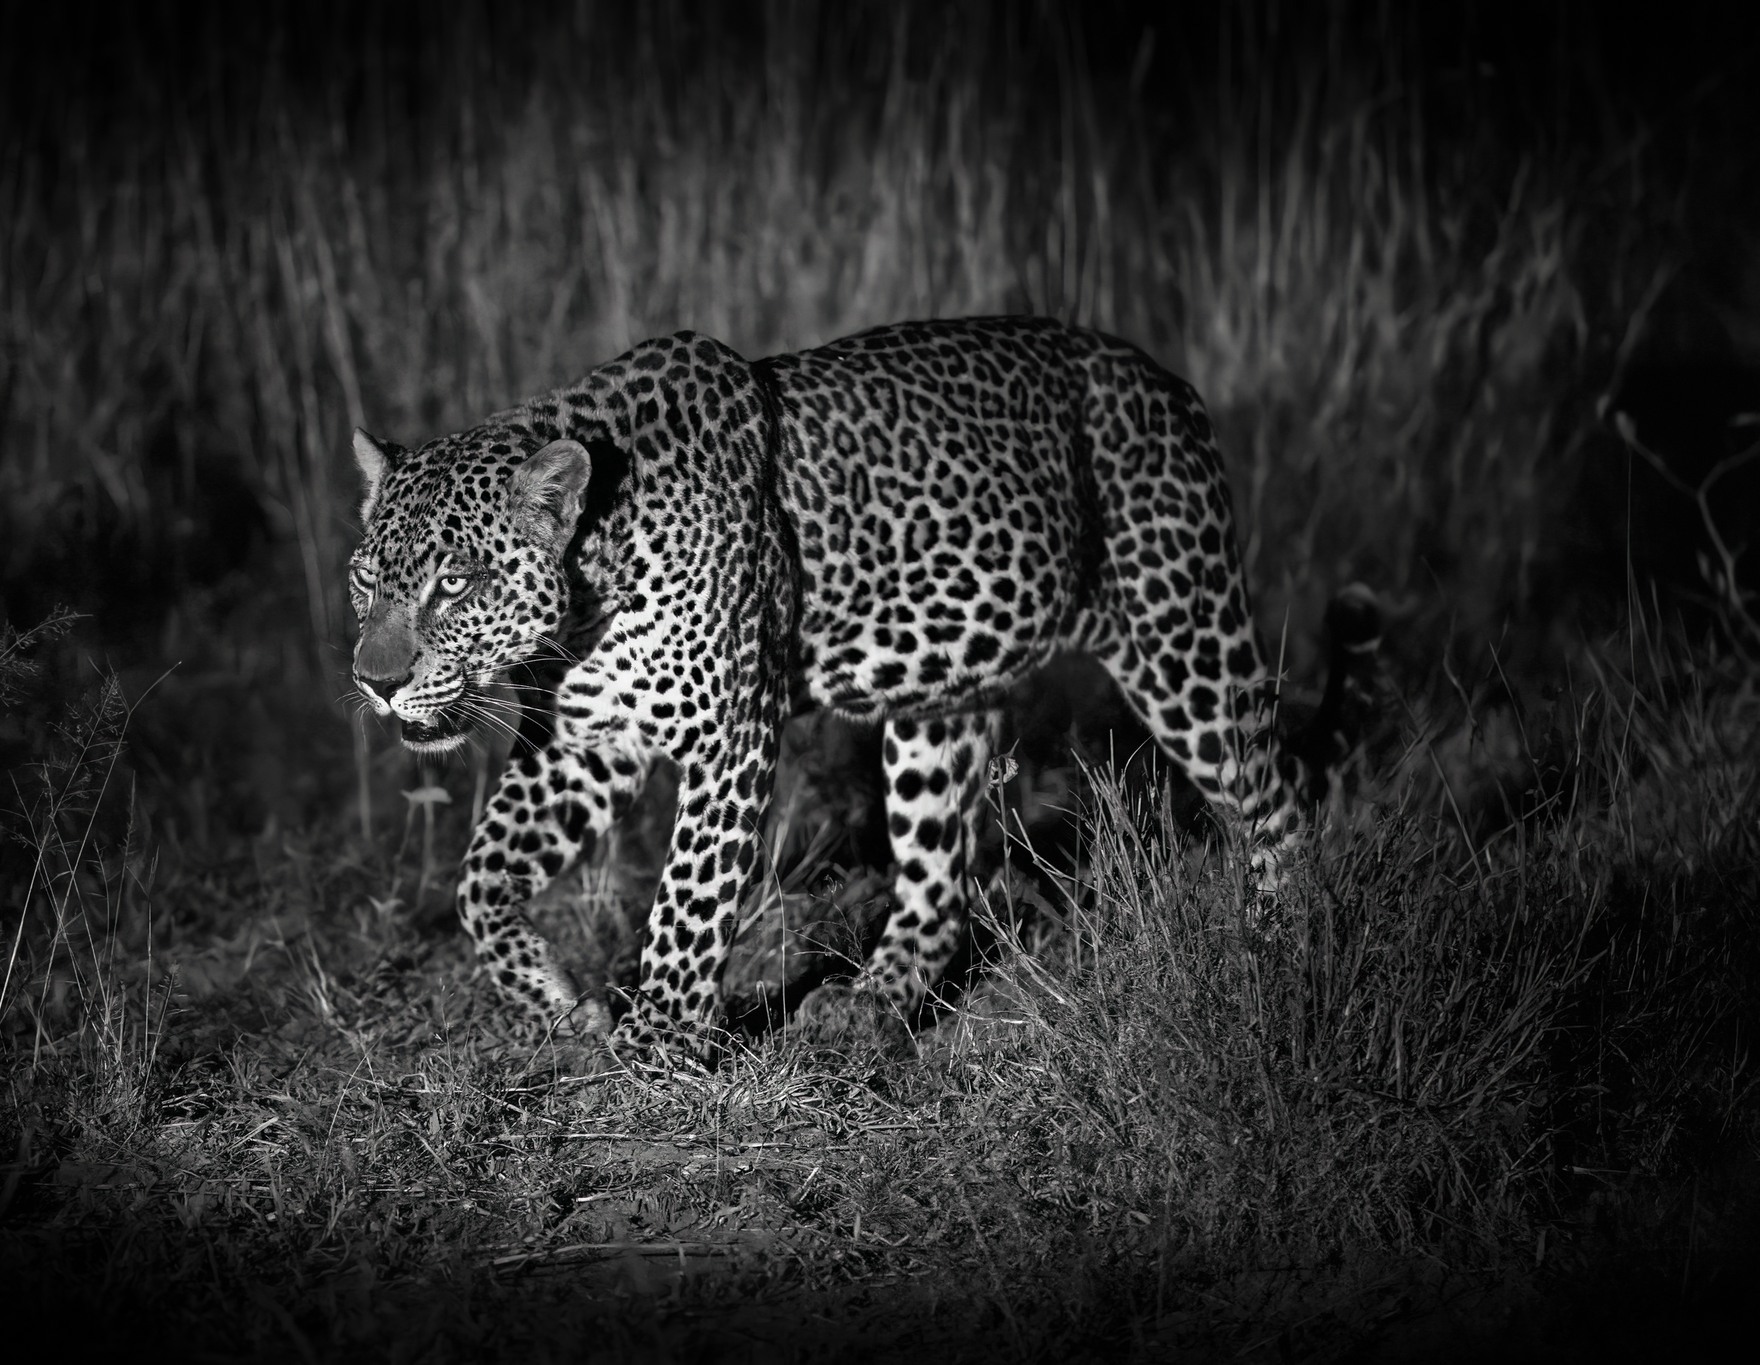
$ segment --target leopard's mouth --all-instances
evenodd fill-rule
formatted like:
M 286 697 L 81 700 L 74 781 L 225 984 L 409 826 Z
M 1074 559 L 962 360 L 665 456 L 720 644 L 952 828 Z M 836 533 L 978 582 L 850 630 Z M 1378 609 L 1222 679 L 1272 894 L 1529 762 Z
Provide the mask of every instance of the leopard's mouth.
M 431 716 L 422 720 L 405 719 L 401 721 L 401 736 L 404 746 L 413 752 L 429 754 L 446 753 L 461 747 L 469 736 L 472 727 L 462 718 L 461 708 L 454 704 L 442 708 Z

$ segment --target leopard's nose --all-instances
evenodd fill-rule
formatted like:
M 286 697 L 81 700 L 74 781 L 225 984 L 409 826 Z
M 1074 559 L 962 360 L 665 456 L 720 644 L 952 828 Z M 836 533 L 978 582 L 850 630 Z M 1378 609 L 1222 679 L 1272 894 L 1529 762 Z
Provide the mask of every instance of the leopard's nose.
M 364 690 L 388 704 L 395 693 L 413 679 L 413 672 L 407 672 L 400 677 L 394 679 L 378 678 L 356 674 L 356 682 Z

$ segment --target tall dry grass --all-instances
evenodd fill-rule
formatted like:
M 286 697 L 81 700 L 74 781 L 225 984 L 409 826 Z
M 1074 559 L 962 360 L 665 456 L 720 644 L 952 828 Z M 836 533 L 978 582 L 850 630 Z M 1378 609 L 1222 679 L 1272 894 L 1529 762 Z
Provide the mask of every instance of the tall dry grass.
M 1073 317 L 1146 342 L 1208 394 L 1229 439 L 1251 571 L 1273 628 L 1290 610 L 1302 661 L 1329 584 L 1365 576 L 1395 594 L 1446 596 L 1461 628 L 1482 631 L 1530 601 L 1581 415 L 1557 404 L 1555 376 L 1584 355 L 1588 311 L 1605 291 L 1581 278 L 1585 184 L 1602 168 L 1573 165 L 1542 141 L 1514 153 L 1479 136 L 1433 137 L 1435 122 L 1494 113 L 1502 92 L 1420 68 L 1401 21 L 1347 13 L 1282 23 L 1268 8 L 1215 16 L 1215 62 L 1177 67 L 1178 31 L 1123 20 L 1095 30 L 1056 9 L 807 9 L 773 3 L 740 22 L 714 6 L 556 7 L 512 24 L 474 6 L 413 42 L 395 13 L 320 7 L 261 21 L 217 7 L 184 24 L 148 6 L 120 19 L 93 65 L 14 103 L 0 328 L 12 364 L 5 420 L 9 596 L 37 608 L 31 585 L 108 540 L 121 578 L 129 557 L 170 558 L 206 533 L 203 485 L 223 476 L 261 504 L 314 652 L 302 685 L 317 686 L 347 625 L 336 571 L 352 533 L 345 433 L 355 423 L 414 439 L 570 378 L 643 336 L 692 325 L 758 355 L 904 316 L 1028 310 Z M 35 90 L 24 32 L 10 49 L 14 91 Z M 1163 88 L 1188 68 L 1206 77 L 1185 94 Z

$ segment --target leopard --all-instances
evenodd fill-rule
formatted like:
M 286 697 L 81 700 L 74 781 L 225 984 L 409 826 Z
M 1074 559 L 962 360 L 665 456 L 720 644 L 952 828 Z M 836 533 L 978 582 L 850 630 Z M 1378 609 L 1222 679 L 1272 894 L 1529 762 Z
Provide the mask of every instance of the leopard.
M 816 707 L 880 730 L 881 790 L 894 867 L 890 915 L 850 989 L 902 1018 L 914 1018 L 955 957 L 972 908 L 979 819 L 1011 687 L 1058 656 L 1083 653 L 1103 666 L 1162 754 L 1200 791 L 1265 893 L 1274 895 L 1308 830 L 1303 762 L 1277 735 L 1275 680 L 1257 639 L 1217 434 L 1197 391 L 1130 342 L 1050 318 L 1004 316 L 897 323 L 756 362 L 695 331 L 644 341 L 574 383 L 412 448 L 355 430 L 363 534 L 348 571 L 358 630 L 351 675 L 362 699 L 419 755 L 445 755 L 506 720 L 491 698 L 508 671 L 548 659 L 561 676 L 530 712 L 469 840 L 456 889 L 459 918 L 509 1017 L 536 1028 L 602 1037 L 620 1052 L 705 1058 L 723 1037 L 719 985 L 744 901 L 761 875 L 761 835 L 786 721 Z M 643 934 L 638 979 L 614 1018 L 610 991 L 583 992 L 527 912 L 533 897 L 602 842 L 662 762 L 677 775 L 676 816 Z

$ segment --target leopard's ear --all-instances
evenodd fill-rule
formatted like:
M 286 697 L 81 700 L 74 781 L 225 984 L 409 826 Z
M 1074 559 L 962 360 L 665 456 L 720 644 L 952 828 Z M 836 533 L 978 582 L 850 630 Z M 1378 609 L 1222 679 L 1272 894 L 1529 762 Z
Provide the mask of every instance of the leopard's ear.
M 516 523 L 528 528 L 534 535 L 551 541 L 557 554 L 563 553 L 580 517 L 592 467 L 592 457 L 580 442 L 570 439 L 558 439 L 540 448 L 513 471 L 509 484 L 510 507 Z
M 353 431 L 352 445 L 355 457 L 363 478 L 364 490 L 359 512 L 360 520 L 364 528 L 370 519 L 384 475 L 392 468 L 401 450 L 387 442 L 380 442 L 359 427 Z

